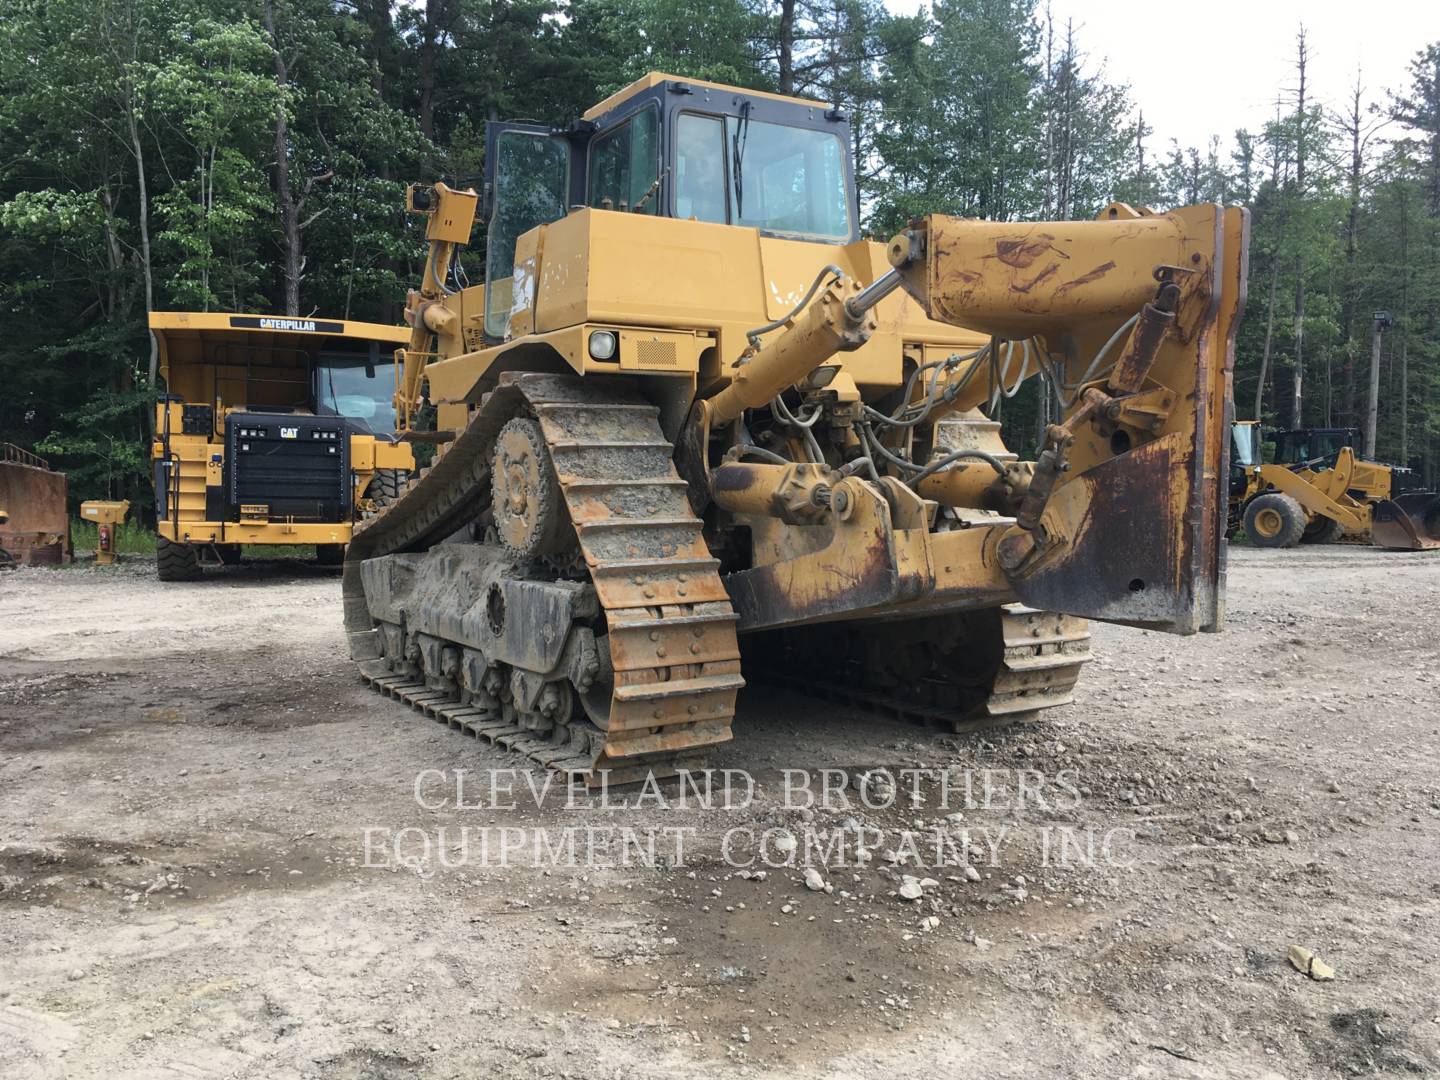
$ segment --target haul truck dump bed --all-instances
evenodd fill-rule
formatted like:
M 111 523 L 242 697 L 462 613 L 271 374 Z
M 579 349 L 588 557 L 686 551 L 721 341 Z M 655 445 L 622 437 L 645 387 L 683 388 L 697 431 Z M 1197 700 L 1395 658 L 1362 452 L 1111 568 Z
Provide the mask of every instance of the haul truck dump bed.
M 407 328 L 353 321 L 218 313 L 157 312 L 150 315 L 165 390 L 158 396 L 151 452 L 157 511 L 157 568 L 161 580 L 193 580 L 205 564 L 234 561 L 244 545 L 315 545 L 320 560 L 338 563 L 356 520 L 395 496 L 415 463 L 410 446 L 396 440 L 394 349 L 410 337 Z

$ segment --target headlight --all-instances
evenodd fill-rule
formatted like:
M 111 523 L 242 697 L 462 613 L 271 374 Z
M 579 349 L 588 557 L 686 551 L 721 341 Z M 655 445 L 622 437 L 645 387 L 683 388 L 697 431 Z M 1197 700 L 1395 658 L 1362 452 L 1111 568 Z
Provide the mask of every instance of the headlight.
M 617 338 L 615 333 L 604 330 L 592 332 L 589 338 L 589 352 L 592 358 L 603 361 L 608 361 L 615 356 L 617 348 Z

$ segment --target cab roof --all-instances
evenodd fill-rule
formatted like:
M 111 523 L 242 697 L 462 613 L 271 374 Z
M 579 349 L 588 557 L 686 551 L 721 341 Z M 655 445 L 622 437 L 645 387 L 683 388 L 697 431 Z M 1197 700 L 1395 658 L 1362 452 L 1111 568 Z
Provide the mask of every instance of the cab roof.
M 301 317 L 214 312 L 151 312 L 148 325 L 158 338 L 194 336 L 203 333 L 208 340 L 231 340 L 252 339 L 263 334 L 279 334 L 287 337 L 328 338 L 338 337 L 401 344 L 408 342 L 411 333 L 408 327 L 372 323 L 355 320 L 329 319 L 317 316 Z
M 783 95 L 652 71 L 611 95 L 584 113 L 582 119 L 591 121 L 607 113 L 635 95 L 667 82 L 680 82 L 691 86 L 782 102 L 789 102 L 809 106 L 823 106 L 827 103 L 812 99 Z

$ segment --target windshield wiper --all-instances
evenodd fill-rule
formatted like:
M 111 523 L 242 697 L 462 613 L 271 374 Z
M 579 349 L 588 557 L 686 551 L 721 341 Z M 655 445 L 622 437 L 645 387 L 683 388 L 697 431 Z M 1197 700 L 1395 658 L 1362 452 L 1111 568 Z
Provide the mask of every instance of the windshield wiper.
M 751 102 L 745 100 L 740 107 L 740 115 L 732 141 L 732 170 L 735 195 L 737 225 L 743 216 L 743 185 L 742 168 L 745 145 L 748 135 L 748 128 L 751 106 Z

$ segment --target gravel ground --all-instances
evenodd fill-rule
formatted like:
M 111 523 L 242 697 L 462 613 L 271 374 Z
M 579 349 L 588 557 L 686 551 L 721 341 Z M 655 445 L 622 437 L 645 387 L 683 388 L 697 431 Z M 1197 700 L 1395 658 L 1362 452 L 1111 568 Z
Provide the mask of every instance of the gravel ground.
M 1095 655 L 1072 705 L 1033 723 L 967 736 L 941 735 L 775 690 L 746 689 L 732 741 L 712 761 L 734 780 L 730 800 L 679 800 L 675 789 L 578 797 L 552 786 L 520 761 L 366 691 L 345 661 L 334 573 L 287 562 L 248 564 L 198 584 L 159 586 L 145 560 L 0 577 L 0 1077 L 263 1078 L 826 1076 L 1300 1077 L 1440 1074 L 1440 557 L 1340 546 L 1271 553 L 1232 549 L 1227 630 L 1189 639 L 1097 625 Z M 1290 945 L 1311 950 L 1336 976 L 1319 982 L 1286 961 Z

